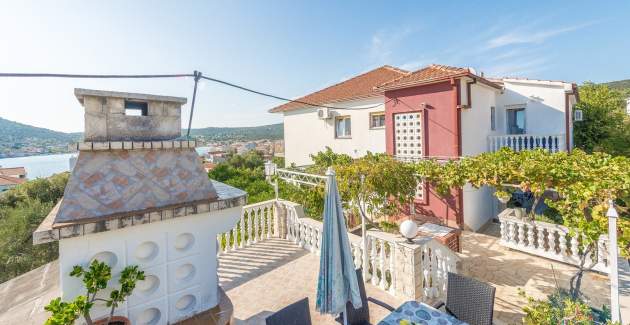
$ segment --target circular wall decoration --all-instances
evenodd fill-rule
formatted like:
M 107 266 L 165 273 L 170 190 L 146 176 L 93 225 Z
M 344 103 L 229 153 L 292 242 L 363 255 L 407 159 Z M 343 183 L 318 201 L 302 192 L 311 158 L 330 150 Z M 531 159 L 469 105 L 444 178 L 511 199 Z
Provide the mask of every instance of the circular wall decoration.
M 103 251 L 94 255 L 90 261 L 91 264 L 91 261 L 97 260 L 106 264 L 110 267 L 113 268 L 117 263 L 117 256 L 113 252 L 107 251 Z
M 137 320 L 138 325 L 139 324 L 144 324 L 148 325 L 157 324 L 161 317 L 161 313 L 159 309 L 155 308 L 148 308 L 141 313 Z
M 177 234 L 174 245 L 177 250 L 180 251 L 184 251 L 189 250 L 193 246 L 195 241 L 195 237 L 190 233 L 183 233 L 178 235 Z
M 159 249 L 158 245 L 152 241 L 148 241 L 139 245 L 135 250 L 134 254 L 137 259 L 144 262 L 148 262 L 154 259 L 158 255 Z
M 138 281 L 137 286 L 137 288 L 141 294 L 145 295 L 149 295 L 153 293 L 159 288 L 160 282 L 159 278 L 157 276 L 153 275 L 147 275 L 144 280 L 140 281 Z
M 180 281 L 184 281 L 189 280 L 193 278 L 196 270 L 195 269 L 194 265 L 190 264 L 189 262 L 178 267 L 175 272 L 176 279 Z
M 196 304 L 196 297 L 190 294 L 184 296 L 177 300 L 175 307 L 180 311 L 184 311 L 188 310 L 193 309 Z

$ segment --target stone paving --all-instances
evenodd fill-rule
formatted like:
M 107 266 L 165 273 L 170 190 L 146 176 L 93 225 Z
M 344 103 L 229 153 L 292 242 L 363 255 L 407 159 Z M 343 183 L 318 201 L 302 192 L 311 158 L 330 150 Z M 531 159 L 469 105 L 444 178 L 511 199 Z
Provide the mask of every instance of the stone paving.
M 315 298 L 319 265 L 319 256 L 312 254 L 288 241 L 280 239 L 270 239 L 240 250 L 221 255 L 219 272 L 220 284 L 224 288 L 234 307 L 234 316 L 236 325 L 244 324 L 251 325 L 265 324 L 264 320 L 267 316 L 284 307 L 305 297 L 309 297 L 309 302 L 313 324 L 337 324 L 332 316 L 319 314 L 315 309 Z M 395 307 L 399 306 L 403 301 L 392 296 L 378 288 L 366 283 L 366 289 L 367 295 Z M 390 313 L 387 310 L 374 304 L 369 304 L 371 320 L 375 324 Z
M 494 324 L 522 324 L 523 313 L 522 308 L 527 300 L 518 295 L 518 289 L 522 288 L 529 295 L 541 300 L 556 289 L 556 282 L 560 288 L 569 289 L 569 278 L 578 270 L 572 266 L 512 250 L 499 245 L 498 230 L 498 225 L 492 225 L 483 233 L 462 232 L 462 248 L 461 273 L 496 286 Z M 595 307 L 601 308 L 603 304 L 609 305 L 610 290 L 607 276 L 589 271 L 583 278 L 581 290 L 590 300 L 590 304 Z
M 313 324 L 335 324 L 332 317 L 319 315 L 314 306 L 319 260 L 318 256 L 296 246 L 290 242 L 279 239 L 271 239 L 239 251 L 231 252 L 220 257 L 219 273 L 221 284 L 234 305 L 236 324 L 264 324 L 265 317 L 287 305 L 305 297 L 309 297 Z M 491 228 L 485 233 L 462 232 L 462 258 L 459 268 L 461 273 L 491 284 L 497 288 L 495 302 L 495 324 L 522 324 L 524 299 L 518 295 L 518 289 L 522 288 L 530 295 L 541 299 L 554 290 L 556 281 L 561 288 L 568 288 L 569 277 L 577 270 L 571 266 L 555 262 L 505 248 L 499 245 L 499 238 L 493 236 L 497 229 Z M 591 300 L 591 305 L 600 307 L 604 304 L 609 304 L 609 285 L 606 276 L 595 273 L 587 273 L 583 281 L 582 291 Z M 373 286 L 366 284 L 367 294 L 394 307 L 404 302 Z M 387 315 L 389 311 L 370 303 L 371 322 L 376 323 Z

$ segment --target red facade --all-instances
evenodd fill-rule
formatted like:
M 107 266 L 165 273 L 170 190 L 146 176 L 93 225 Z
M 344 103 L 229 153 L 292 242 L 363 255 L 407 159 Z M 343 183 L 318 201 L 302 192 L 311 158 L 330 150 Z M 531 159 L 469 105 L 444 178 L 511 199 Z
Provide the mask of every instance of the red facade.
M 457 80 L 385 91 L 386 150 L 388 154 L 395 155 L 395 128 L 394 115 L 400 113 L 419 112 L 423 119 L 423 142 L 422 155 L 426 157 L 445 158 L 461 156 L 461 117 L 458 107 L 460 100 L 459 95 L 459 80 Z M 423 199 L 417 199 L 415 203 L 415 210 L 417 215 L 439 219 L 447 225 L 460 228 L 463 224 L 462 201 L 463 195 L 461 190 L 453 190 L 451 196 L 444 198 L 438 195 L 431 186 L 426 186 Z

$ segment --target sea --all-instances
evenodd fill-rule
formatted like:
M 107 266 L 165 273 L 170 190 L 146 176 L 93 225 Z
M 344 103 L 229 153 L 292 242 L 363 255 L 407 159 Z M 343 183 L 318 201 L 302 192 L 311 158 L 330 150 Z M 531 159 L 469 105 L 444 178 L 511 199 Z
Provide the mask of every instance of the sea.
M 78 153 L 68 153 L 64 154 L 38 155 L 24 157 L 6 158 L 0 159 L 0 167 L 6 168 L 11 167 L 24 167 L 26 170 L 28 179 L 43 178 L 48 177 L 54 174 L 71 170 L 70 169 L 70 158 L 78 156 Z M 209 147 L 197 147 L 196 150 L 201 156 L 209 151 Z

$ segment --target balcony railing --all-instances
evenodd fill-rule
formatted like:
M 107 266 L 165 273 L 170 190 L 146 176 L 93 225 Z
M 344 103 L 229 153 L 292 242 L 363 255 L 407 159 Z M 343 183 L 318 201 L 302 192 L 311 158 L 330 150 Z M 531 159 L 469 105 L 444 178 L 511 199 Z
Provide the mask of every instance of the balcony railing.
M 503 147 L 508 147 L 515 151 L 530 150 L 540 148 L 554 152 L 565 151 L 566 149 L 565 135 L 561 134 L 557 135 L 546 135 L 524 134 L 516 134 L 512 135 L 488 136 L 489 150 L 490 152 L 494 152 Z
M 513 209 L 508 208 L 498 215 L 500 222 L 501 238 L 500 242 L 503 246 L 535 255 L 573 265 L 580 265 L 580 254 L 585 248 L 582 242 L 578 237 L 569 235 L 569 230 L 564 226 L 537 221 L 528 221 L 520 219 L 516 217 Z M 608 252 L 609 241 L 607 236 L 601 236 L 597 242 L 594 248 L 586 258 L 585 267 L 592 267 L 593 270 L 605 273 L 609 273 Z
M 362 237 L 349 233 L 353 258 L 357 268 L 364 268 L 364 280 L 393 295 L 406 299 L 435 298 L 444 298 L 448 272 L 455 272 L 459 256 L 447 247 L 432 238 L 420 238 L 412 244 L 406 243 L 402 236 L 371 230 L 367 234 L 367 265 L 363 265 Z M 305 217 L 301 205 L 283 200 L 269 200 L 244 207 L 241 219 L 233 229 L 218 236 L 220 254 L 254 245 L 258 242 L 272 237 L 286 239 L 315 254 L 320 254 L 323 226 L 320 221 Z

